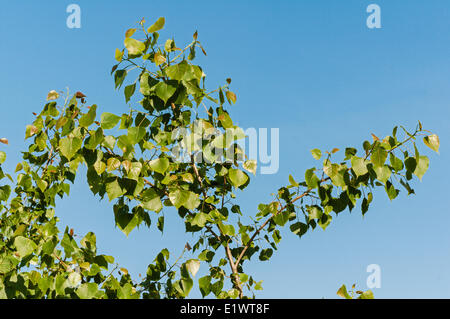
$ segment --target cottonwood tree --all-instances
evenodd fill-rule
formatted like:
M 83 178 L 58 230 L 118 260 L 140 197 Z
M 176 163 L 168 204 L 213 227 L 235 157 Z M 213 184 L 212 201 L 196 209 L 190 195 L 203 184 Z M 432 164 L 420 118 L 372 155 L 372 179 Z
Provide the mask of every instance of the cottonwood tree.
M 256 213 L 241 210 L 237 195 L 249 185 L 251 174 L 256 172 L 256 161 L 247 158 L 239 143 L 245 136 L 243 130 L 234 124 L 227 110 L 236 102 L 236 95 L 230 90 L 231 80 L 227 78 L 223 85 L 213 90 L 206 89 L 206 77 L 201 67 L 193 63 L 196 54 L 205 52 L 195 32 L 191 43 L 181 50 L 171 38 L 160 45 L 158 32 L 164 27 L 165 19 L 161 18 L 146 29 L 144 19 L 125 33 L 124 48 L 115 52 L 116 65 L 112 69 L 116 89 L 123 89 L 130 110 L 123 114 L 114 114 L 105 109 L 87 103 L 87 98 L 81 91 L 74 94 L 50 91 L 44 108 L 26 128 L 25 137 L 30 143 L 12 177 L 0 168 L 0 298 L 186 298 L 197 279 L 201 295 L 222 298 L 238 298 L 253 297 L 255 290 L 262 289 L 261 281 L 246 273 L 245 266 L 251 261 L 269 261 L 281 240 L 280 228 L 287 227 L 296 236 L 301 237 L 318 227 L 326 229 L 341 212 L 359 207 L 366 215 L 377 188 L 384 189 L 391 201 L 399 195 L 401 186 L 409 194 L 415 193 L 409 182 L 415 177 L 422 178 L 429 166 L 429 158 L 419 153 L 416 143 L 419 139 L 436 152 L 439 148 L 438 136 L 422 129 L 420 122 L 412 133 L 401 127 L 393 129 L 392 134 L 382 139 L 375 136 L 369 141 L 364 141 L 360 150 L 350 147 L 323 152 L 317 149 L 311 151 L 318 164 L 299 176 L 289 176 L 287 185 L 277 190 L 272 202 L 255 205 Z M 140 225 L 164 230 L 164 211 L 174 208 L 185 225 L 186 232 L 194 235 L 195 240 L 189 244 L 181 243 L 182 256 L 163 248 L 154 258 L 150 256 L 146 275 L 137 281 L 110 256 L 97 253 L 95 233 L 89 232 L 79 241 L 71 228 L 60 231 L 57 226 L 56 199 L 68 197 L 81 164 L 87 167 L 87 184 L 94 195 L 111 202 L 117 228 L 127 235 Z M 195 278 L 201 264 L 208 269 L 205 276 Z M 0 163 L 4 163 L 7 155 L 1 150 Z

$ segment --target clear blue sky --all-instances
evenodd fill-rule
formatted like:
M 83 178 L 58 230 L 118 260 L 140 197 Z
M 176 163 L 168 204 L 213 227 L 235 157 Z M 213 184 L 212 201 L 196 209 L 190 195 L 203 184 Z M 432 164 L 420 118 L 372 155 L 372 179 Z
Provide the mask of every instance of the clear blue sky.
M 161 38 L 174 37 L 179 45 L 188 42 L 196 29 L 209 55 L 200 60 L 212 88 L 229 76 L 233 79 L 232 87 L 238 96 L 238 103 L 232 108 L 232 115 L 241 127 L 280 127 L 280 168 L 277 174 L 255 176 L 247 192 L 239 194 L 245 213 L 253 215 L 259 202 L 270 202 L 272 192 L 287 183 L 289 173 L 301 180 L 306 169 L 316 165 L 308 150 L 316 147 L 324 149 L 359 145 L 373 133 L 380 136 L 388 135 L 395 125 L 401 124 L 412 128 L 418 120 L 441 137 L 441 156 L 425 151 L 432 161 L 422 183 L 415 182 L 416 195 L 407 197 L 404 191 L 392 204 L 382 192 L 364 219 L 358 210 L 342 213 L 325 232 L 318 229 L 299 240 L 286 229 L 279 249 L 269 263 L 253 262 L 247 270 L 258 279 L 264 279 L 264 289 L 256 297 L 279 298 L 334 298 L 339 285 L 357 283 L 359 288 L 366 289 L 366 265 L 377 264 L 381 266 L 381 289 L 373 289 L 377 298 L 450 298 L 450 210 L 449 184 L 450 52 L 450 4 L 448 0 L 369 1 L 357 0 L 335 1 L 182 1 L 10 1 L 2 3 L 0 14 L 0 73 L 0 135 L 9 139 L 11 145 L 2 147 L 8 154 L 6 165 L 12 171 L 25 147 L 24 128 L 33 119 L 32 112 L 41 110 L 48 91 L 69 88 L 86 94 L 90 103 L 96 103 L 101 110 L 119 112 L 128 110 L 121 92 L 114 91 L 111 75 L 115 47 L 122 47 L 124 32 L 143 16 L 150 22 L 161 16 L 166 16 L 166 26 Z M 79 235 L 95 230 L 100 251 L 113 256 L 134 274 L 145 273 L 146 266 L 161 248 L 168 247 L 178 254 L 190 236 L 182 236 L 183 226 L 172 210 L 166 213 L 166 231 L 163 236 L 154 228 L 133 231 L 128 239 L 115 227 L 111 205 L 94 198 L 81 177 L 72 189 L 71 197 L 58 203 L 57 213 L 61 218 L 61 225 L 71 225 Z M 382 29 L 371 30 L 366 27 L 366 7 L 373 2 L 381 6 Z M 82 29 L 68 29 L 66 8 L 71 2 L 80 5 L 82 12 Z

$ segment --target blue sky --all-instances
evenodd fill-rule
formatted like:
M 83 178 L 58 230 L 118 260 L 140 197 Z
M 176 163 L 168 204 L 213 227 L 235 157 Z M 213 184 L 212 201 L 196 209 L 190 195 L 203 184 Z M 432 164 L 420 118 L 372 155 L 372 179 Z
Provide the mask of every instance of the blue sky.
M 381 288 L 373 290 L 377 298 L 450 298 L 450 223 L 448 187 L 450 92 L 450 4 L 447 0 L 421 1 L 324 1 L 231 1 L 223 2 L 199 1 L 84 1 L 13 1 L 2 3 L 0 14 L 1 59 L 0 94 L 0 135 L 9 139 L 11 145 L 0 147 L 8 153 L 6 167 L 13 170 L 25 145 L 24 128 L 33 118 L 32 112 L 41 110 L 48 91 L 70 88 L 72 92 L 81 91 L 102 110 L 119 113 L 128 110 L 121 92 L 115 91 L 109 72 L 114 62 L 114 49 L 122 47 L 124 32 L 144 16 L 149 23 L 161 16 L 166 17 L 166 26 L 160 38 L 174 38 L 180 45 L 189 42 L 195 29 L 209 56 L 200 59 L 211 89 L 231 76 L 233 89 L 239 97 L 231 112 L 234 120 L 242 127 L 280 127 L 280 169 L 276 175 L 256 175 L 246 192 L 238 195 L 245 213 L 254 216 L 258 203 L 271 201 L 271 192 L 288 183 L 289 173 L 301 180 L 305 170 L 316 165 L 308 150 L 315 148 L 325 149 L 358 146 L 373 133 L 379 136 L 388 135 L 396 124 L 412 128 L 418 121 L 441 137 L 441 155 L 436 155 L 422 147 L 431 160 L 430 168 L 422 181 L 414 184 L 417 195 L 408 197 L 404 193 L 392 203 L 381 192 L 364 219 L 358 210 L 340 214 L 325 232 L 318 229 L 299 240 L 286 229 L 279 249 L 269 263 L 253 262 L 246 269 L 258 280 L 263 279 L 264 290 L 256 295 L 261 298 L 334 298 L 340 285 L 357 283 L 359 288 L 366 289 L 367 265 L 378 264 L 381 268 Z M 169 247 L 177 256 L 190 236 L 183 235 L 183 227 L 173 211 L 166 212 L 166 230 L 163 236 L 154 228 L 135 231 L 127 238 L 115 227 L 111 204 L 94 198 L 80 176 L 69 198 L 59 202 L 57 209 L 62 225 L 70 225 L 79 234 L 95 231 L 100 252 L 112 255 L 133 274 L 145 273 L 146 266 L 161 248 Z M 81 29 L 66 28 L 66 6 L 77 3 L 82 9 Z M 381 7 L 382 29 L 368 29 L 366 7 L 374 2 Z

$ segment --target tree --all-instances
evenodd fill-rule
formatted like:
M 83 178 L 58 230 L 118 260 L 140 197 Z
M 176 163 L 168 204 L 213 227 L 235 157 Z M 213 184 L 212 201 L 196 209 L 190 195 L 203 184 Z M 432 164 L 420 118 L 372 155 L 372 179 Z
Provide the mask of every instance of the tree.
M 384 189 L 391 201 L 399 195 L 399 184 L 409 194 L 415 193 L 409 183 L 415 176 L 421 179 L 429 167 L 429 158 L 420 154 L 415 142 L 422 136 L 424 144 L 437 152 L 440 138 L 422 128 L 421 122 L 412 133 L 401 127 L 395 127 L 391 135 L 381 139 L 373 135 L 373 141 L 364 141 L 362 151 L 350 147 L 323 152 L 317 148 L 311 151 L 318 164 L 299 177 L 289 176 L 289 184 L 279 189 L 271 203 L 259 204 L 255 217 L 241 210 L 235 199 L 237 190 L 244 190 L 250 181 L 250 173 L 256 172 L 256 161 L 247 158 L 238 142 L 245 137 L 244 131 L 233 122 L 226 108 L 236 102 L 236 96 L 230 89 L 231 79 L 215 90 L 208 91 L 205 86 L 205 75 L 201 67 L 193 63 L 198 50 L 207 55 L 195 32 L 191 43 L 183 49 L 178 48 L 172 38 L 159 45 L 159 32 L 166 21 L 161 17 L 147 29 L 143 20 L 134 28 L 126 31 L 123 50 L 116 49 L 115 58 L 118 62 L 112 69 L 116 89 L 123 89 L 126 103 L 141 105 L 123 114 L 108 113 L 95 105 L 88 106 L 85 94 L 50 91 L 43 109 L 26 129 L 25 138 L 32 141 L 16 168 L 17 178 L 0 170 L 0 238 L 0 298 L 184 298 L 189 295 L 201 262 L 208 265 L 210 274 L 197 279 L 202 296 L 214 295 L 218 298 L 241 298 L 254 296 L 254 290 L 262 289 L 261 282 L 244 272 L 244 265 L 251 260 L 269 261 L 281 240 L 280 228 L 288 226 L 294 235 L 301 237 L 318 226 L 325 229 L 340 212 L 360 206 L 363 214 L 367 212 L 377 187 Z M 186 232 L 195 234 L 196 242 L 191 246 L 185 243 L 182 256 L 172 263 L 168 249 L 162 249 L 148 266 L 147 275 L 139 282 L 135 282 L 126 269 L 119 267 L 111 256 L 97 254 L 95 233 L 89 232 L 79 241 L 74 240 L 74 231 L 68 227 L 61 234 L 56 225 L 55 198 L 68 196 L 80 165 L 87 165 L 87 182 L 92 193 L 111 202 L 117 227 L 127 235 L 139 225 L 151 226 L 154 220 L 158 229 L 164 231 L 164 207 L 174 207 L 185 224 Z M 0 164 L 6 160 L 6 152 L 0 152 Z M 186 259 L 184 254 L 191 254 L 196 258 Z M 338 153 L 343 153 L 343 158 L 335 159 Z

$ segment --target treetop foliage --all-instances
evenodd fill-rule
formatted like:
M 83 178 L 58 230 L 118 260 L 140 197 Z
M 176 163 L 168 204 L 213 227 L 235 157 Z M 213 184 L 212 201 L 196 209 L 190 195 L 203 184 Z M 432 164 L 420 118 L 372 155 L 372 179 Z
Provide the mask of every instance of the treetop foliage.
M 325 230 L 342 211 L 358 208 L 366 215 L 377 188 L 384 190 L 391 201 L 398 196 L 402 187 L 408 195 L 415 192 L 410 184 L 414 177 L 422 179 L 429 166 L 429 158 L 420 153 L 416 143 L 421 138 L 426 146 L 438 153 L 439 137 L 422 128 L 421 122 L 411 133 L 402 127 L 395 127 L 390 135 L 383 138 L 373 136 L 371 141 L 364 141 L 360 150 L 350 147 L 328 151 L 311 150 L 318 165 L 305 171 L 304 176 L 289 175 L 288 183 L 276 191 L 272 202 L 259 204 L 255 213 L 242 211 L 237 201 L 238 194 L 246 188 L 256 170 L 256 161 L 248 158 L 238 142 L 246 137 L 243 129 L 234 124 L 227 110 L 237 102 L 236 94 L 231 91 L 231 79 L 226 79 L 223 85 L 213 90 L 206 89 L 206 76 L 202 68 L 194 63 L 196 55 L 206 53 L 195 32 L 191 43 L 183 48 L 178 47 L 173 38 L 160 43 L 159 34 L 165 23 L 163 17 L 147 28 L 144 19 L 125 33 L 124 48 L 115 50 L 116 65 L 111 70 L 117 90 L 122 90 L 129 110 L 122 114 L 114 114 L 94 104 L 88 104 L 85 94 L 50 91 L 43 109 L 26 128 L 25 137 L 30 143 L 13 175 L 4 172 L 1 165 L 6 159 L 6 153 L 0 150 L 0 298 L 187 298 L 196 279 L 202 296 L 222 298 L 254 297 L 254 290 L 262 289 L 262 283 L 245 272 L 244 265 L 251 260 L 268 261 L 281 242 L 281 228 L 286 227 L 296 236 L 301 237 L 318 226 Z M 194 234 L 194 243 L 180 245 L 181 256 L 163 248 L 149 263 L 145 276 L 137 281 L 110 256 L 97 253 L 95 233 L 90 232 L 76 240 L 74 231 L 68 227 L 63 231 L 58 230 L 55 199 L 68 196 L 81 165 L 87 166 L 87 183 L 93 194 L 111 203 L 117 228 L 127 236 L 138 227 L 156 228 L 163 233 L 165 211 L 170 207 L 174 208 L 185 225 L 186 232 Z M 195 278 L 201 264 L 208 269 L 207 276 Z M 182 154 L 182 160 L 176 160 L 173 154 Z

